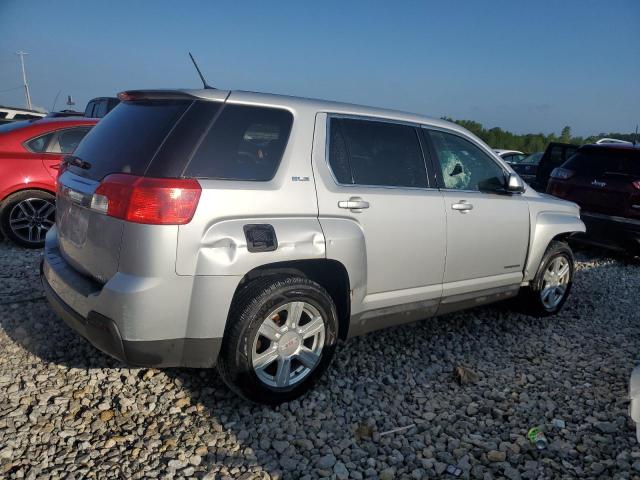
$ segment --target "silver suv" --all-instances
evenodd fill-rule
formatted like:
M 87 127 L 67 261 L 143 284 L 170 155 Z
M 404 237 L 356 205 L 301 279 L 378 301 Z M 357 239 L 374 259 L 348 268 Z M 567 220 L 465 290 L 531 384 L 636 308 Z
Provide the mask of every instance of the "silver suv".
M 295 398 L 308 389 L 327 368 L 339 340 L 379 329 L 514 297 L 516 307 L 537 316 L 557 313 L 568 296 L 574 271 L 573 255 L 564 240 L 575 232 L 584 232 L 577 205 L 533 192 L 485 143 L 455 124 L 406 113 L 321 101 L 265 94 L 208 89 L 171 91 L 131 91 L 120 94 L 121 103 L 84 139 L 59 176 L 56 226 L 47 235 L 42 277 L 48 299 L 61 318 L 102 351 L 135 366 L 216 367 L 230 388 L 252 401 L 274 404 Z

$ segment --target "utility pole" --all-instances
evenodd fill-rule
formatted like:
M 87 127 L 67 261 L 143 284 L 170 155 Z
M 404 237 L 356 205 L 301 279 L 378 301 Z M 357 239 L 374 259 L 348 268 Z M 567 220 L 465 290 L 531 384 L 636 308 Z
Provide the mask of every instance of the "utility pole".
M 24 60 L 24 55 L 28 55 L 28 53 L 21 51 L 15 53 L 20 56 L 22 73 L 26 99 L 27 101 L 28 109 L 32 111 L 32 105 L 31 100 L 26 74 Z

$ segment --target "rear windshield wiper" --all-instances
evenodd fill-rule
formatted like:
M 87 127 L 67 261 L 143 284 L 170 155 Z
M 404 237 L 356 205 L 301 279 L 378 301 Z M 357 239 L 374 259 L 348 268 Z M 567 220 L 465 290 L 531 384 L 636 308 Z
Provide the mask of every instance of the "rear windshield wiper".
M 91 164 L 88 162 L 84 161 L 80 158 L 76 156 L 72 155 L 68 155 L 64 157 L 63 162 L 64 163 L 70 166 L 74 166 L 87 170 L 91 168 Z

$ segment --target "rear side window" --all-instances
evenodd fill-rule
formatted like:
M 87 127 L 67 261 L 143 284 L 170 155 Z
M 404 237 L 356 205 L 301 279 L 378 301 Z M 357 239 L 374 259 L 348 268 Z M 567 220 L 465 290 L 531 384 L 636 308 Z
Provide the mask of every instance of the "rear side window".
M 93 111 L 95 106 L 95 102 L 92 101 L 88 103 L 85 109 L 85 113 L 84 116 L 89 118 L 93 118 Z
M 211 127 L 189 163 L 185 172 L 186 177 L 238 180 L 269 181 L 274 177 L 286 147 L 294 118 L 290 112 L 280 109 L 239 105 L 232 105 L 225 106 Z
M 57 131 L 56 136 L 49 144 L 46 149 L 46 153 L 56 153 L 69 154 L 73 153 L 83 138 L 89 132 L 90 128 L 86 127 L 80 127 L 76 128 L 71 128 Z
M 40 153 L 44 152 L 54 136 L 55 136 L 55 131 L 47 134 L 34 138 L 26 142 L 26 146 L 29 151 L 36 153 Z
M 588 176 L 623 175 L 627 176 L 640 177 L 640 150 L 603 148 L 599 149 L 585 149 L 577 151 L 562 167 L 573 171 L 580 175 Z
M 120 103 L 112 112 L 97 124 L 75 152 L 76 156 L 90 164 L 90 168 L 84 169 L 73 166 L 69 168 L 76 174 L 98 180 L 111 173 L 128 173 L 138 175 L 143 175 L 155 154 L 172 128 L 194 101 L 188 100 L 141 101 Z
M 340 118 L 333 118 L 330 122 L 330 135 L 329 162 L 337 181 L 344 184 L 355 184 L 367 186 L 385 186 L 423 188 L 428 187 L 426 169 L 416 129 L 410 126 L 386 122 Z

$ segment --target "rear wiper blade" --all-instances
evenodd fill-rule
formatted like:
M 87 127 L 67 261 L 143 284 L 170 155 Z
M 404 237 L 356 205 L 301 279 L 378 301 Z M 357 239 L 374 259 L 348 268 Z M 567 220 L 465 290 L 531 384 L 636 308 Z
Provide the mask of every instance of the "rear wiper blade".
M 91 168 L 91 164 L 88 162 L 84 161 L 80 158 L 76 156 L 72 155 L 68 155 L 64 157 L 63 161 L 65 164 L 78 167 L 82 169 L 86 169 L 87 170 Z

